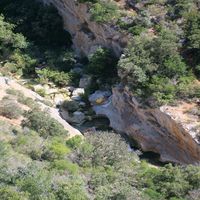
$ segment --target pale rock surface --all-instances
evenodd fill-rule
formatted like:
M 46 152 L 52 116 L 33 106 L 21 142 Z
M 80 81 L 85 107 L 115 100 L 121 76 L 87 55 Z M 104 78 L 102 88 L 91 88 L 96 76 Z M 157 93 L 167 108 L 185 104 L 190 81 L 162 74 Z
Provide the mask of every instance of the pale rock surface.
M 82 96 L 85 92 L 84 88 L 77 88 L 73 90 L 71 99 L 73 100 L 77 100 L 77 101 L 81 100 L 81 94 Z
M 96 92 L 89 96 L 89 101 L 90 101 L 92 105 L 100 105 L 107 102 L 108 98 L 111 96 L 111 92 L 109 91 L 105 91 L 97 90 Z

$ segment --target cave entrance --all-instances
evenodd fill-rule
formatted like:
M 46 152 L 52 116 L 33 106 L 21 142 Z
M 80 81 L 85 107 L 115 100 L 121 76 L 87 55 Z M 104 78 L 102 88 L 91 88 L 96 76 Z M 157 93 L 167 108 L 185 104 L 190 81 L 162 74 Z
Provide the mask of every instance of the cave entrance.
M 142 152 L 141 156 L 140 154 L 139 156 L 141 160 L 144 160 L 153 165 L 158 166 L 164 166 L 166 163 L 160 161 L 160 154 L 150 151 L 146 151 L 148 152 Z
M 113 129 L 109 127 L 110 123 L 110 122 L 108 118 L 101 116 L 94 116 L 92 120 L 88 120 L 83 123 L 83 124 L 78 127 L 77 127 L 81 132 L 85 132 L 91 129 L 91 131 L 94 127 L 97 131 L 110 131 Z

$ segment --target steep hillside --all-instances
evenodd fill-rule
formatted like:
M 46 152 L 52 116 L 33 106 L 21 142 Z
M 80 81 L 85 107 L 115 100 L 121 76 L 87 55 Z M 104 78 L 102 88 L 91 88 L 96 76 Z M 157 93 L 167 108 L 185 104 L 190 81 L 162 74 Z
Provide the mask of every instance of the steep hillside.
M 200 4 L 198 0 L 62 0 L 45 0 L 41 1 L 23 0 L 0 0 L 0 168 L 0 200 L 105 200 L 200 200 L 200 194 L 200 139 L 199 135 L 200 113 L 199 108 L 200 86 L 199 82 L 200 28 Z

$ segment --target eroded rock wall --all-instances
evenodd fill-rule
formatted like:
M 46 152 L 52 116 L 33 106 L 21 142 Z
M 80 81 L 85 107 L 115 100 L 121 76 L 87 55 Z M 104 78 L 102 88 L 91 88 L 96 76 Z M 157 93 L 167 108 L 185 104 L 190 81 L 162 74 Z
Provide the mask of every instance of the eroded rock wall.
M 105 104 L 101 105 L 94 105 L 93 107 L 95 111 L 98 115 L 102 115 L 108 117 L 110 121 L 110 126 L 114 129 L 118 131 L 126 134 L 135 140 L 139 144 L 143 151 L 149 151 L 154 152 L 160 154 L 160 160 L 166 162 L 170 161 L 171 162 L 183 164 L 200 164 L 200 146 L 195 142 L 191 136 L 181 125 L 177 123 L 168 115 L 163 112 L 159 109 L 148 109 L 140 108 L 139 105 L 132 95 L 127 89 L 117 87 L 113 89 L 113 94 L 110 98 Z
M 87 4 L 79 3 L 75 0 L 41 0 L 45 3 L 48 4 L 52 3 L 58 10 L 60 14 L 63 18 L 64 24 L 64 28 L 69 31 L 72 36 L 74 49 L 80 55 L 87 55 L 91 53 L 99 46 L 107 47 L 108 48 L 112 48 L 117 56 L 121 54 L 123 47 L 126 46 L 127 40 L 127 36 L 120 33 L 115 30 L 115 28 L 110 25 L 106 24 L 99 24 L 90 20 L 89 8 Z

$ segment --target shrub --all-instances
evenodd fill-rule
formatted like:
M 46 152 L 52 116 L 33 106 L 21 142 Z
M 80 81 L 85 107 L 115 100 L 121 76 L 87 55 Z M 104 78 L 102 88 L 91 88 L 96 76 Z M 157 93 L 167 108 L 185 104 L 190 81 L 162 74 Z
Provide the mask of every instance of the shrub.
M 110 50 L 103 48 L 98 48 L 95 53 L 89 56 L 89 63 L 86 69 L 86 71 L 90 74 L 91 74 L 97 79 L 102 79 L 104 82 L 109 79 L 116 78 L 117 76 L 117 67 L 116 69 L 117 64 L 117 60 Z
M 69 155 L 70 150 L 65 144 L 62 139 L 58 138 L 53 138 L 45 147 L 44 154 L 43 152 L 42 158 L 48 160 L 53 161 L 51 160 L 60 159 L 64 159 L 64 158 L 68 153 Z
M 0 115 L 4 116 L 10 119 L 18 119 L 23 113 L 22 109 L 19 106 L 14 100 L 8 100 L 4 99 L 0 101 Z
M 57 70 L 55 70 L 48 68 L 43 69 L 36 72 L 39 74 L 40 77 L 39 80 L 41 82 L 47 81 L 46 82 L 50 81 L 54 83 L 59 86 L 64 86 L 68 85 L 71 81 L 72 75 L 69 73 L 68 73 L 61 71 L 61 72 Z
M 74 149 L 78 148 L 81 144 L 82 140 L 83 140 L 81 136 L 75 136 L 71 138 L 66 141 L 66 145 L 73 149 Z
M 32 131 L 28 131 L 30 132 L 25 132 L 17 135 L 17 137 L 13 140 L 11 142 L 13 149 L 19 153 L 23 154 L 27 154 L 28 155 L 34 160 L 40 159 L 41 157 L 42 151 L 42 147 L 43 139 L 39 137 L 40 136 L 36 133 Z
M 67 135 L 67 131 L 65 130 L 61 124 L 54 119 L 49 116 L 50 115 L 46 113 L 38 110 L 34 110 L 26 112 L 24 116 L 27 118 L 22 122 L 22 126 L 31 128 L 40 134 L 40 136 L 44 137 L 60 135 Z
M 25 193 L 16 191 L 14 188 L 10 187 L 1 187 L 0 190 L 0 194 L 1 200 L 26 200 L 28 199 L 28 195 Z
M 119 17 L 119 9 L 115 2 L 109 0 L 105 2 L 100 0 L 96 3 L 92 4 L 90 11 L 91 15 L 91 19 L 99 23 L 108 22 L 110 22 Z
M 98 132 L 96 133 L 91 133 L 86 136 L 87 140 L 81 144 L 79 148 L 77 150 L 78 161 L 80 165 L 87 166 L 102 166 L 106 167 L 107 166 L 120 167 L 126 163 L 128 163 L 127 164 L 136 159 L 136 157 L 134 153 L 130 154 L 127 152 L 128 146 L 124 140 L 118 135 L 114 133 L 106 132 Z
M 42 89 L 38 89 L 37 88 L 36 93 L 38 93 L 40 96 L 45 97 L 46 94 L 45 89 L 44 89 L 40 88 Z
M 79 104 L 75 101 L 71 101 L 65 100 L 62 104 L 62 106 L 63 108 L 69 110 L 67 111 L 73 112 L 77 111 L 79 108 Z
M 54 160 L 53 164 L 52 162 L 52 167 L 58 170 L 65 171 L 66 171 L 71 174 L 77 174 L 78 172 L 78 165 L 71 162 L 72 161 L 66 160 Z
M 19 188 L 20 190 L 29 194 L 29 198 L 30 200 L 43 199 L 53 199 L 54 195 L 52 193 L 52 187 L 51 189 L 52 182 L 52 178 L 51 173 L 46 170 L 38 165 L 35 164 L 35 163 L 31 163 L 24 169 L 20 169 L 18 173 L 18 178 L 16 182 L 16 184 Z
M 56 192 L 56 199 L 61 200 L 73 199 L 74 200 L 87 200 L 88 198 L 88 197 L 85 186 L 83 180 L 80 179 L 80 177 L 73 177 L 67 181 L 63 184 L 59 185 L 59 186 Z

